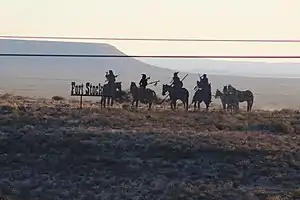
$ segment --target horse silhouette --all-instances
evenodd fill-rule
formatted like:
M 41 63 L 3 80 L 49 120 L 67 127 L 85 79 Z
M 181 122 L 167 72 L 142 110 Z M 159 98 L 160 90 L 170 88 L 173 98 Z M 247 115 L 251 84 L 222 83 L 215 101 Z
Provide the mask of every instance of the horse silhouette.
M 252 92 L 249 90 L 238 90 L 234 87 L 232 85 L 228 85 L 228 90 L 231 91 L 235 92 L 237 96 L 238 102 L 247 102 L 247 110 L 249 113 L 252 109 L 253 104 L 254 100 L 254 96 Z
M 198 109 L 200 109 L 200 105 L 203 101 L 205 103 L 206 107 L 206 111 L 208 111 L 210 103 L 211 103 L 211 84 L 209 84 L 206 88 L 202 89 L 196 87 L 200 84 L 197 83 L 197 86 L 194 88 L 198 88 L 197 89 L 194 95 L 192 101 L 192 105 L 194 102 L 194 110 L 196 110 L 198 104 Z
M 150 110 L 152 106 L 153 103 L 156 102 L 157 98 L 156 93 L 152 90 L 148 88 L 144 89 L 144 88 L 137 87 L 136 83 L 135 82 L 131 82 L 130 87 L 130 92 L 132 95 L 133 100 L 132 101 L 132 108 L 135 102 L 135 106 L 137 109 L 139 101 L 142 103 L 148 104 L 148 110 Z
M 170 96 L 170 101 L 171 99 L 170 105 L 172 110 L 176 109 L 176 102 L 177 100 L 181 100 L 183 102 L 185 110 L 188 111 L 188 109 L 189 103 L 188 105 L 189 97 L 189 93 L 187 89 L 186 88 L 182 88 L 176 89 L 169 85 L 165 84 L 163 84 L 162 89 L 162 95 L 164 95 L 168 92 Z
M 215 96 L 216 99 L 219 98 L 221 99 L 221 103 L 222 103 L 223 110 L 232 111 L 233 111 L 237 112 L 238 110 L 238 101 L 236 96 L 234 95 L 236 94 L 229 94 L 223 93 L 219 90 L 217 88 Z
M 100 103 L 102 109 L 103 106 L 105 109 L 106 105 L 106 99 L 107 101 L 107 105 L 109 106 L 113 106 L 115 98 L 116 98 L 116 90 L 122 91 L 122 87 L 121 82 L 116 82 L 114 85 L 115 87 L 111 89 L 110 88 L 108 84 L 104 84 L 102 88 L 102 95 Z

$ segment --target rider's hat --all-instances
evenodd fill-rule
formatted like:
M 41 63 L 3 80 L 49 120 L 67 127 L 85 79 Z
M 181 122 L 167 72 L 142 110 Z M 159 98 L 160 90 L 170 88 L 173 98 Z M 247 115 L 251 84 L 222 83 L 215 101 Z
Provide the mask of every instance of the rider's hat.
M 109 73 L 113 73 L 113 71 L 111 70 L 109 70 Z
M 203 73 L 203 77 L 206 77 L 208 75 L 204 74 Z
M 178 75 L 179 72 L 174 72 L 174 75 Z
M 144 77 L 147 75 L 143 73 L 144 74 L 140 74 Z

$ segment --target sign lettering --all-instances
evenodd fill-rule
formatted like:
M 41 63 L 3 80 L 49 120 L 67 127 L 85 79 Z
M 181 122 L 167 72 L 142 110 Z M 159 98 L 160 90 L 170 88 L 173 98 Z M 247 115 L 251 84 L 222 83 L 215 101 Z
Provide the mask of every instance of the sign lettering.
M 100 83 L 97 85 L 93 85 L 92 83 L 88 82 L 84 83 L 86 84 L 80 83 L 82 84 L 76 84 L 76 82 L 72 82 L 71 85 L 71 96 L 101 96 L 101 87 Z

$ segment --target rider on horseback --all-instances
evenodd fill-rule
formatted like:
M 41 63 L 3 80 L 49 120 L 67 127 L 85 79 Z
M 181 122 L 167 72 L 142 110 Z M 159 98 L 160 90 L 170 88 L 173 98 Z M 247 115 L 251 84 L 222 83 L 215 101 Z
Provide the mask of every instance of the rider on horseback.
M 210 99 L 211 99 L 211 86 L 209 82 L 206 74 L 202 74 L 204 75 L 201 78 L 200 76 L 200 81 L 197 81 L 197 87 L 199 90 L 200 88 L 203 93 L 204 91 L 204 94 L 208 94 Z M 195 88 L 196 90 L 196 87 Z
M 178 73 L 180 72 L 175 72 L 172 80 L 171 85 L 174 87 L 172 88 L 179 89 L 183 87 L 183 83 L 178 76 Z
M 147 77 L 146 74 L 142 74 L 142 77 L 139 83 L 140 88 L 142 89 L 141 92 L 142 94 L 140 95 L 144 96 L 146 89 L 147 84 L 148 86 L 148 81 L 150 78 L 151 77 Z
M 108 83 L 109 91 L 111 92 L 115 91 L 115 87 L 116 77 L 119 75 L 114 75 L 113 71 L 111 70 L 110 69 L 108 74 L 107 72 L 105 76 L 106 78 Z
M 200 83 L 205 86 L 208 86 L 209 82 L 208 81 L 207 75 L 205 74 L 204 73 L 202 77 L 200 77 Z
M 107 72 L 105 76 L 108 82 L 108 84 L 113 83 L 115 83 L 117 75 L 114 75 L 113 71 L 111 70 L 110 69 L 108 74 Z
M 178 76 L 178 73 L 180 72 L 176 72 L 173 74 L 172 83 L 171 81 L 171 86 L 173 86 L 174 91 L 175 89 L 175 94 L 178 94 L 180 90 L 181 88 L 182 90 L 183 84 L 183 83 Z
M 147 84 L 148 86 L 148 81 L 150 78 L 151 77 L 147 77 L 146 74 L 142 74 L 142 77 L 139 83 L 140 87 L 144 89 L 146 89 Z

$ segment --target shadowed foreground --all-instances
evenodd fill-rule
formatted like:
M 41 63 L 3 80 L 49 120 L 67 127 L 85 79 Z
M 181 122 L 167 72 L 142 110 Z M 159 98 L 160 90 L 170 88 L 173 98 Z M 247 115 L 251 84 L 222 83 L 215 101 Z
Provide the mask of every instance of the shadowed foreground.
M 272 199 L 290 199 L 299 193 L 297 189 L 300 183 L 300 155 L 299 151 L 300 137 L 295 134 L 297 128 L 295 124 L 298 114 L 291 111 L 287 114 L 277 113 L 268 113 L 268 116 L 274 115 L 283 116 L 290 115 L 288 123 L 290 129 L 281 129 L 286 133 L 278 133 L 277 129 L 265 131 L 247 131 L 236 129 L 229 122 L 233 124 L 247 122 L 247 128 L 251 127 L 251 123 L 269 123 L 272 119 L 264 117 L 267 112 L 255 113 L 242 113 L 234 116 L 220 112 L 204 113 L 173 113 L 169 111 L 134 111 L 117 109 L 103 110 L 86 108 L 79 112 L 69 104 L 56 106 L 45 100 L 37 102 L 34 100 L 28 105 L 18 103 L 25 100 L 10 99 L 9 101 L 19 104 L 19 109 L 14 108 L 5 100 L 1 100 L 0 119 L 0 164 L 0 184 L 2 195 L 11 196 L 12 199 L 145 199 Z M 217 126 L 222 123 L 229 124 L 231 130 L 225 131 L 224 126 Z

